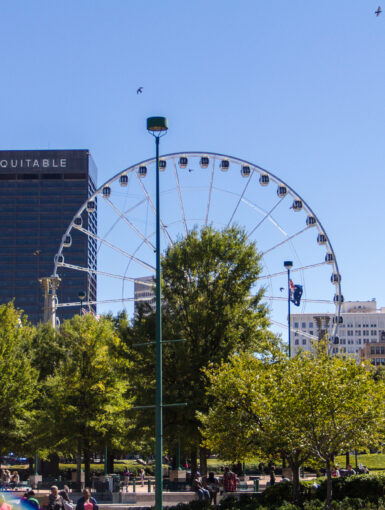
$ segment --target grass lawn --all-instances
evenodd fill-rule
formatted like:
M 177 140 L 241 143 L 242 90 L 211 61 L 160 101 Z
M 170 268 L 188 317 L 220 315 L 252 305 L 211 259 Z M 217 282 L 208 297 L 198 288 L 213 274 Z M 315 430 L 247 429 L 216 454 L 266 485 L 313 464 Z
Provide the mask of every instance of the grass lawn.
M 385 469 L 385 454 L 363 454 L 357 456 L 357 466 L 360 462 L 370 470 L 370 471 L 381 470 Z M 346 463 L 346 459 L 345 455 L 336 457 L 336 464 L 340 467 L 345 468 Z M 355 456 L 350 454 L 350 462 L 353 468 L 355 467 Z

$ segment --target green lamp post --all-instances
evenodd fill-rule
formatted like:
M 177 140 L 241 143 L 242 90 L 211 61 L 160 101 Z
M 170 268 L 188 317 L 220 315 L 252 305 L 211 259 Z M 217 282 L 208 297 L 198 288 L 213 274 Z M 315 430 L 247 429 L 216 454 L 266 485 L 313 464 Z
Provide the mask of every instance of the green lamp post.
M 287 270 L 288 282 L 288 349 L 289 359 L 291 356 L 291 320 L 290 299 L 290 270 L 293 266 L 293 262 L 291 261 L 284 261 L 284 266 Z
M 162 392 L 162 333 L 161 300 L 161 276 L 160 253 L 160 205 L 159 182 L 159 139 L 167 133 L 168 127 L 168 122 L 166 117 L 151 117 L 147 119 L 147 131 L 155 137 L 156 147 L 156 336 L 155 340 L 156 350 L 156 380 L 155 419 L 156 437 L 155 456 L 156 461 L 155 478 L 155 506 L 156 510 L 162 510 L 163 502 L 162 498 L 163 482 L 162 462 L 163 458 L 163 430 L 162 401 L 163 397 Z

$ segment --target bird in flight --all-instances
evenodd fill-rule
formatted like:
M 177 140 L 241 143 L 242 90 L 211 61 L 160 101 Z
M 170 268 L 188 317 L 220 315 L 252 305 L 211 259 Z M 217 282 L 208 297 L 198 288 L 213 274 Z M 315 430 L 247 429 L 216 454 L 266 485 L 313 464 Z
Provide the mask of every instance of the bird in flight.
M 281 293 L 284 289 L 284 287 L 280 287 L 280 288 Z
M 139 87 L 136 92 L 138 93 L 136 94 L 141 94 L 143 91 L 143 87 Z
M 34 251 L 33 254 L 35 256 L 40 255 L 41 251 L 42 250 L 38 249 Z
M 189 172 L 193 172 L 193 168 L 192 170 L 190 167 Z
M 377 11 L 376 9 L 375 13 L 377 17 L 381 14 L 382 10 L 381 11 L 381 6 L 378 6 Z

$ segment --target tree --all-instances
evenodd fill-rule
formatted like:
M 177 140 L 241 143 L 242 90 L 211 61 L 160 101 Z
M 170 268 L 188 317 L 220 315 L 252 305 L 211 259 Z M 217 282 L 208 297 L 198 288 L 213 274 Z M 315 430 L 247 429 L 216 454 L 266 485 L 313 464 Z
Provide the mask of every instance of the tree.
M 298 392 L 296 398 L 302 402 L 302 411 L 298 417 L 298 424 L 306 433 L 307 441 L 312 455 L 324 462 L 327 475 L 327 507 L 329 507 L 332 499 L 332 489 L 331 472 L 334 456 L 345 452 L 375 444 L 379 434 L 383 428 L 382 405 L 385 395 L 383 381 L 375 381 L 373 374 L 368 365 L 363 363 L 357 363 L 353 358 L 331 357 L 327 351 L 327 342 L 321 342 L 315 356 L 304 353 L 297 358 L 293 359 L 289 385 Z
M 92 315 L 76 316 L 72 319 L 63 323 L 60 332 L 68 352 L 60 361 L 54 373 L 46 379 L 44 386 L 44 395 L 39 413 L 39 444 L 47 444 L 50 450 L 83 452 L 84 458 L 86 483 L 90 483 L 90 455 L 93 450 L 101 451 L 107 443 L 110 447 L 117 447 L 124 436 L 127 422 L 127 412 L 131 405 L 131 399 L 127 393 L 128 383 L 121 365 L 121 358 L 118 354 L 121 342 L 114 330 L 112 323 L 106 319 L 98 321 Z
M 291 359 L 282 359 L 275 363 L 265 363 L 248 355 L 237 355 L 219 368 L 208 371 L 210 383 L 210 394 L 215 398 L 208 414 L 200 415 L 206 444 L 228 459 L 235 455 L 247 458 L 257 453 L 267 456 L 278 454 L 286 458 L 293 472 L 294 499 L 299 503 L 299 466 L 311 456 L 325 463 L 328 480 L 327 503 L 329 507 L 332 498 L 331 469 L 334 456 L 352 449 L 372 445 L 382 427 L 381 404 L 384 397 L 384 385 L 381 380 L 376 383 L 367 365 L 357 364 L 354 360 L 328 356 L 326 343 L 321 342 L 315 354 L 303 352 Z
M 32 366 L 30 356 L 30 348 L 35 329 L 28 324 L 27 320 L 20 310 L 15 309 L 13 303 L 0 305 L 0 438 L 0 452 L 6 453 L 11 450 L 21 451 L 29 432 L 37 381 L 37 372 Z
M 232 462 L 238 459 L 246 460 L 256 456 L 262 456 L 271 460 L 278 457 L 285 458 L 288 462 L 293 474 L 293 484 L 294 500 L 300 504 L 299 467 L 309 458 L 310 453 L 303 430 L 297 426 L 297 414 L 302 411 L 302 406 L 292 393 L 287 391 L 286 384 L 291 362 L 283 356 L 271 362 L 257 359 L 251 354 L 233 355 L 230 360 L 219 367 L 208 370 L 207 375 L 210 382 L 210 394 L 214 397 L 214 401 L 208 413 L 199 415 L 203 428 L 204 440 L 207 446 L 215 450 L 223 458 Z
M 162 269 L 164 306 L 163 313 L 163 339 L 185 339 L 185 342 L 163 344 L 163 357 L 164 403 L 188 403 L 186 408 L 164 408 L 164 431 L 166 442 L 175 446 L 178 437 L 183 438 L 184 448 L 189 447 L 194 470 L 196 466 L 196 453 L 201 440 L 196 411 L 207 411 L 211 398 L 204 390 L 208 381 L 203 369 L 211 363 L 218 364 L 235 352 L 248 351 L 266 355 L 277 348 L 277 340 L 268 330 L 268 310 L 262 302 L 263 289 L 256 286 L 261 271 L 260 256 L 254 243 L 250 242 L 242 229 L 233 227 L 218 231 L 209 226 L 199 230 L 192 230 L 187 236 L 168 248 L 162 260 Z M 153 341 L 155 335 L 154 316 L 143 314 L 136 318 L 130 337 L 141 337 L 141 341 Z M 139 363 L 136 367 L 143 373 L 150 372 L 151 403 L 153 403 L 153 347 L 138 348 Z M 201 471 L 205 472 L 206 450 L 201 449 Z

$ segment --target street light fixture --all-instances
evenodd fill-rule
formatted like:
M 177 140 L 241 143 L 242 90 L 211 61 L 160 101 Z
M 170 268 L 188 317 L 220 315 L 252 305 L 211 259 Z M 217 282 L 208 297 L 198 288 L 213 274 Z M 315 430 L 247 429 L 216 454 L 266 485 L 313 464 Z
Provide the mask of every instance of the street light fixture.
M 291 261 L 284 261 L 284 266 L 287 270 L 288 280 L 288 349 L 289 359 L 291 356 L 291 321 L 290 300 L 290 270 L 293 266 L 293 262 Z
M 147 129 L 149 133 L 155 137 L 156 147 L 156 337 L 155 341 L 156 347 L 156 388 L 155 409 L 156 447 L 155 458 L 156 462 L 155 471 L 155 506 L 156 510 L 162 510 L 163 503 L 162 499 L 163 481 L 162 463 L 163 457 L 163 444 L 162 387 L 162 333 L 161 300 L 161 276 L 160 253 L 160 205 L 159 182 L 159 139 L 167 133 L 168 127 L 168 122 L 166 117 L 151 117 L 147 119 Z
M 78 294 L 78 297 L 80 301 L 80 317 L 82 314 L 83 301 L 86 299 L 86 293 L 84 291 L 80 291 Z

